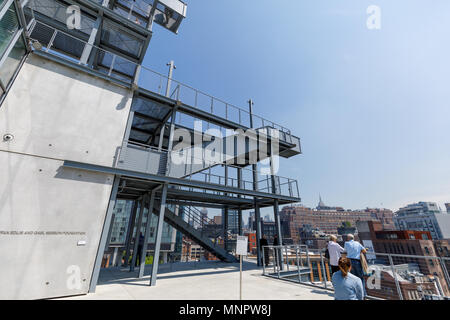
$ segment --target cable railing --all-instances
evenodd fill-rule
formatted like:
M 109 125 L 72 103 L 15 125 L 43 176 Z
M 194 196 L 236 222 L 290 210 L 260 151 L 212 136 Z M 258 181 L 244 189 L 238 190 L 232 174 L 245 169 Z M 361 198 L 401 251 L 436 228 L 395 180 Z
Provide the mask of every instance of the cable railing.
M 176 87 L 178 100 L 182 101 L 187 105 L 221 117 L 249 128 L 257 128 L 270 127 L 280 131 L 280 140 L 289 141 L 289 137 L 292 133 L 289 129 L 272 121 L 251 113 L 247 110 L 206 93 L 172 78 L 170 80 Z M 165 75 L 150 69 L 142 65 L 140 79 L 145 79 L 145 82 L 138 84 L 143 88 L 157 93 L 163 95 L 166 91 L 169 78 Z
M 363 283 L 366 296 L 370 299 L 401 300 L 450 300 L 450 279 L 448 271 L 450 264 L 450 257 L 427 256 L 385 253 L 371 251 L 366 253 L 368 268 L 363 278 Z M 292 282 L 314 286 L 333 291 L 332 278 L 333 274 L 329 260 L 325 258 L 323 250 L 309 248 L 303 245 L 290 245 L 286 246 L 264 246 L 262 251 L 263 275 Z
M 144 66 L 140 65 L 124 56 L 106 50 L 82 40 L 67 32 L 55 28 L 43 22 L 34 19 L 29 30 L 31 41 L 37 43 L 33 49 L 50 53 L 68 61 L 90 68 L 107 76 L 127 83 L 131 85 L 135 81 L 134 77 L 138 68 L 140 68 L 139 77 L 136 82 L 142 88 L 165 96 L 166 88 L 170 93 L 170 98 L 181 101 L 189 106 L 223 118 L 248 128 L 261 128 L 268 127 L 276 129 L 280 132 L 279 140 L 292 143 L 291 131 L 285 127 L 255 114 L 251 114 L 248 110 L 239 107 L 183 83 Z M 96 63 L 92 63 L 92 54 L 96 55 Z M 170 82 L 176 89 L 167 88 Z
M 253 177 L 254 171 L 260 176 L 260 170 L 255 171 L 251 168 L 241 167 L 207 159 L 203 156 L 202 158 L 191 156 L 186 160 L 198 160 L 197 167 L 187 161 L 175 164 L 171 156 L 179 151 L 173 151 L 169 153 L 167 150 L 129 141 L 119 148 L 120 152 L 116 166 L 127 169 L 130 165 L 130 169 L 141 172 L 163 174 L 171 176 L 183 178 L 192 181 L 197 181 L 246 190 L 255 190 L 255 185 L 253 180 L 246 180 L 243 176 Z M 287 177 L 264 175 L 266 177 L 256 182 L 256 191 L 272 194 L 299 198 L 299 194 L 298 181 Z M 241 179 L 227 175 L 224 170 L 234 169 L 241 172 Z M 129 146 L 133 148 L 132 161 L 127 162 L 127 153 L 131 150 Z M 177 171 L 176 175 L 172 174 L 173 166 L 180 167 L 184 170 Z M 211 168 L 220 168 L 224 171 L 219 174 L 216 172 L 211 172 Z M 219 191 L 214 191 L 211 193 L 222 194 L 225 192 Z M 140 167 L 136 167 L 137 163 L 143 165 Z M 192 192 L 195 188 L 188 188 Z M 165 170 L 160 169 L 165 166 Z M 180 171 L 183 174 L 179 175 Z
M 228 164 L 224 164 L 221 162 L 211 161 L 205 160 L 205 157 L 201 158 L 193 158 L 203 162 L 203 167 L 202 171 L 190 173 L 184 176 L 185 179 L 202 181 L 202 182 L 215 184 L 223 186 L 227 186 L 247 190 L 255 190 L 255 183 L 251 180 L 240 179 L 228 176 L 224 173 L 220 174 L 210 172 L 208 169 L 214 166 L 221 166 L 224 168 L 240 170 L 243 174 L 241 175 L 253 176 L 254 171 L 255 172 L 260 175 L 260 171 Z M 274 189 L 272 185 L 272 176 L 266 174 L 265 178 L 256 182 L 256 191 L 281 195 L 292 197 L 299 198 L 299 189 L 297 180 L 279 176 L 273 176 L 275 182 Z M 168 167 L 170 167 L 171 156 L 168 157 L 169 164 Z M 263 187 L 259 186 L 263 181 Z M 178 151 L 171 151 L 174 153 Z

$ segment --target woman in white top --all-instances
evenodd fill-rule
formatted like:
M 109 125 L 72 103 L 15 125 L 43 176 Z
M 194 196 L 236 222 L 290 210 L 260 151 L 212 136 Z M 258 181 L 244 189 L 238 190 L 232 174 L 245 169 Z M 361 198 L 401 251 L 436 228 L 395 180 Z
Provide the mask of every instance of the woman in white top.
M 341 253 L 344 252 L 344 248 L 341 247 L 337 242 L 337 237 L 333 235 L 330 235 L 330 240 L 328 243 L 328 249 L 330 258 L 329 261 L 332 270 L 332 274 L 340 270 L 339 267 L 339 258 L 341 257 Z

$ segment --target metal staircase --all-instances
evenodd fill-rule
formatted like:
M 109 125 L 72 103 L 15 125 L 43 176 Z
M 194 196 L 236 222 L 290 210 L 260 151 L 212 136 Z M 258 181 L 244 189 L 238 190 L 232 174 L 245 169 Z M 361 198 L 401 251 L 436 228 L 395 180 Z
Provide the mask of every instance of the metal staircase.
M 173 211 L 166 207 L 164 217 L 164 221 L 179 231 L 193 240 L 198 244 L 216 256 L 216 257 L 225 262 L 237 262 L 237 258 L 218 245 L 205 235 L 199 230 L 184 220 L 187 217 L 192 217 L 191 215 L 183 217 L 177 216 Z M 153 213 L 158 216 L 159 210 L 159 204 L 158 202 Z M 198 216 L 194 219 L 198 220 Z M 194 214 L 192 210 L 192 215 Z

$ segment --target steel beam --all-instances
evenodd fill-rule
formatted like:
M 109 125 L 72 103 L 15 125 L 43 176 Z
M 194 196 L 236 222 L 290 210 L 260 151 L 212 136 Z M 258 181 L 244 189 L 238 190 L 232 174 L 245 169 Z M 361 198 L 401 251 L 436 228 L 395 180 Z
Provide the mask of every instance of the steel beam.
M 225 207 L 223 211 L 223 215 L 222 228 L 223 228 L 222 232 L 224 244 L 224 248 L 227 252 L 228 248 L 228 221 L 229 211 L 228 207 Z
M 239 235 L 243 236 L 242 219 L 242 209 L 239 208 L 238 211 L 238 220 L 239 218 L 238 225 Z M 238 168 L 237 171 L 238 187 L 241 188 L 242 188 L 242 168 Z M 242 196 L 238 195 L 239 198 Z
M 138 201 L 136 200 L 137 201 L 133 201 L 133 205 L 130 219 L 128 224 L 128 228 L 126 241 L 125 246 L 126 254 L 125 252 L 124 262 L 123 266 L 128 266 L 128 264 L 130 253 L 130 249 L 132 240 L 136 217 L 138 205 Z
M 135 268 L 135 265 L 137 257 L 139 243 L 140 237 L 140 232 L 142 224 L 143 217 L 144 215 L 144 211 L 146 196 L 144 196 L 141 201 L 138 222 L 136 229 L 136 234 L 133 249 L 132 261 L 130 267 L 130 272 L 133 272 Z
M 105 218 L 105 222 L 103 228 L 97 253 L 94 265 L 94 267 L 91 279 L 89 291 L 91 293 L 95 292 L 99 276 L 101 265 L 102 260 L 107 240 L 114 208 L 118 189 L 119 186 L 120 176 L 116 176 L 113 183 L 112 190 L 107 210 Z
M 300 202 L 299 198 L 290 197 L 281 195 L 276 195 L 269 193 L 241 189 L 233 187 L 228 187 L 212 183 L 207 183 L 200 181 L 177 178 L 133 171 L 117 168 L 107 167 L 103 166 L 72 161 L 68 160 L 64 160 L 64 167 L 72 168 L 96 172 L 100 172 L 130 177 L 160 183 L 166 183 L 176 185 L 196 188 L 217 191 L 226 193 L 246 195 L 261 198 L 275 199 L 284 200 L 290 202 Z
M 151 192 L 151 194 L 150 201 L 148 209 L 148 213 L 146 225 L 145 230 L 144 241 L 143 246 L 141 250 L 141 255 L 140 253 L 141 258 L 138 278 L 142 278 L 144 276 L 145 266 L 146 255 L 148 244 L 148 243 L 150 232 L 151 223 L 153 215 L 153 210 L 155 199 L 156 189 Z
M 161 202 L 160 209 L 160 213 L 159 213 L 157 226 L 155 244 L 154 254 L 152 268 L 150 283 L 150 286 L 156 286 L 157 275 L 159 262 L 160 251 L 162 236 L 164 217 L 166 206 L 166 200 L 167 194 L 168 184 L 164 184 L 162 190 Z
M 257 256 L 257 263 L 259 267 L 261 264 L 261 254 L 260 241 L 262 236 L 260 212 L 259 209 L 258 200 L 256 196 L 254 196 L 255 219 L 256 224 Z M 257 164 L 252 164 L 253 191 L 254 189 L 255 193 L 258 189 L 258 183 Z M 249 107 L 250 126 L 253 130 L 253 102 L 251 99 L 248 101 Z

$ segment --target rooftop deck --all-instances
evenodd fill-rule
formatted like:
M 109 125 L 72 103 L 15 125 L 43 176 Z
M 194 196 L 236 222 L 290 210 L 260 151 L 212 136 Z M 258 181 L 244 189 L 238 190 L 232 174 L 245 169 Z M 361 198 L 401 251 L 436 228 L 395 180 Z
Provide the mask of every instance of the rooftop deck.
M 159 267 L 157 286 L 149 287 L 149 280 L 150 266 L 147 266 L 144 278 L 136 279 L 138 271 L 130 272 L 125 268 L 114 268 L 102 269 L 96 293 L 80 296 L 67 297 L 62 299 L 100 300 L 105 299 L 137 300 L 239 300 L 239 264 L 234 264 L 212 261 L 206 262 L 197 262 L 164 264 Z M 282 281 L 262 276 L 262 272 L 252 260 L 243 262 L 243 300 L 333 300 L 333 293 L 329 291 L 293 283 Z

